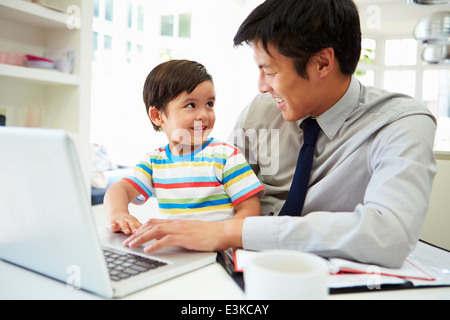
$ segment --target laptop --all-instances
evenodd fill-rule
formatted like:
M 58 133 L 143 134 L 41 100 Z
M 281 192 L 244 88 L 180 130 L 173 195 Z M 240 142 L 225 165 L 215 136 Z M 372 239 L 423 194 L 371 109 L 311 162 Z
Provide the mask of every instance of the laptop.
M 70 287 L 87 291 L 108 298 L 119 298 L 180 275 L 205 266 L 216 261 L 216 252 L 196 252 L 177 247 L 170 247 L 148 256 L 142 248 L 134 249 L 125 248 L 122 243 L 127 236 L 119 233 L 112 233 L 104 226 L 96 226 L 74 144 L 69 136 L 65 131 L 53 129 L 35 129 L 2 127 L 0 131 L 0 218 L 2 229 L 0 233 L 0 259 L 33 271 L 65 283 Z

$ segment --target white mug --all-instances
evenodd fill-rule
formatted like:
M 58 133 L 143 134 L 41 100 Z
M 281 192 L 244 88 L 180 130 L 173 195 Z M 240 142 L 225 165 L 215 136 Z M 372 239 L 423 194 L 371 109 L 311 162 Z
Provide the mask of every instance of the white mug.
M 247 299 L 254 300 L 321 300 L 327 297 L 329 291 L 327 281 L 329 271 L 328 264 L 324 259 L 312 254 L 295 251 L 285 250 L 275 250 L 273 251 L 266 251 L 256 255 L 249 260 L 244 267 L 244 272 L 245 294 Z

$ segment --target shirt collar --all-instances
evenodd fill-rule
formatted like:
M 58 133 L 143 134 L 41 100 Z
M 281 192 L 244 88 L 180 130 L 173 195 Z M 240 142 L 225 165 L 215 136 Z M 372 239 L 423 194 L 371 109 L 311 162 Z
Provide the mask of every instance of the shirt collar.
M 356 77 L 353 74 L 349 87 L 343 97 L 333 106 L 325 112 L 316 118 L 322 130 L 327 136 L 331 141 L 342 126 L 351 113 L 357 106 L 359 101 L 360 91 L 360 84 Z

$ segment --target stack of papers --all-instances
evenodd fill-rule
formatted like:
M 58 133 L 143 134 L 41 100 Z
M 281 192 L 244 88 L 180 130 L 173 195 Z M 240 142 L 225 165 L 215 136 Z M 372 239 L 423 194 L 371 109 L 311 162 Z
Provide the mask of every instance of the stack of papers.
M 450 286 L 450 253 L 422 242 L 419 242 L 417 247 L 408 257 L 401 268 L 387 268 L 374 265 L 359 263 L 349 260 L 334 258 L 328 260 L 329 266 L 328 285 L 330 289 L 357 288 L 355 287 L 365 288 L 366 290 L 379 289 L 383 286 L 390 285 L 403 285 L 407 284 L 411 287 L 432 286 Z M 240 249 L 234 251 L 233 259 L 235 272 L 242 273 L 246 263 L 254 256 L 259 254 L 259 252 Z

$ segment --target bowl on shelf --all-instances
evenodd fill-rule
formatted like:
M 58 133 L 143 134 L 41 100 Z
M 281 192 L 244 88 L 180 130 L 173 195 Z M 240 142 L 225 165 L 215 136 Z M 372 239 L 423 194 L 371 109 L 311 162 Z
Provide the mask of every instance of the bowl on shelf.
M 29 55 L 26 55 L 26 60 L 25 64 L 27 67 L 40 68 L 49 69 L 53 69 L 55 65 L 54 61 L 52 60 L 37 56 L 31 55 L 27 54 Z
M 3 64 L 13 65 L 18 66 L 22 66 L 24 63 L 26 59 L 26 55 L 24 54 L 17 53 L 11 52 L 0 51 L 0 63 Z

